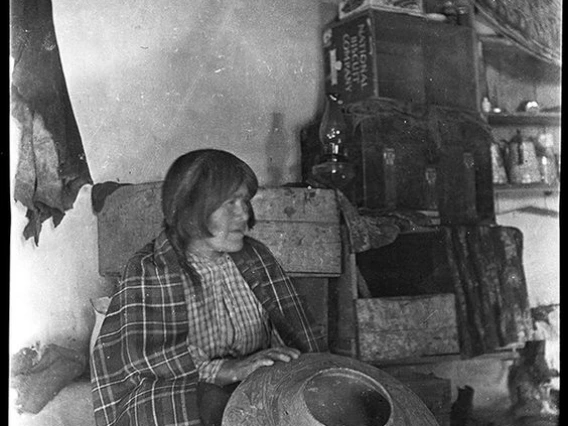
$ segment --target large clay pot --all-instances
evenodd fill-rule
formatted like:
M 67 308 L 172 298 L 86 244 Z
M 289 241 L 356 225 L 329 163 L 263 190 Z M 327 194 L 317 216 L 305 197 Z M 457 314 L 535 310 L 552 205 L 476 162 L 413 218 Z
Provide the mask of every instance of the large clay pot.
M 354 359 L 330 354 L 305 354 L 290 363 L 279 363 L 274 366 L 259 369 L 240 384 L 232 395 L 226 407 L 222 426 L 396 426 L 400 425 L 433 426 L 438 425 L 434 417 L 422 401 L 409 389 L 390 375 L 370 365 Z

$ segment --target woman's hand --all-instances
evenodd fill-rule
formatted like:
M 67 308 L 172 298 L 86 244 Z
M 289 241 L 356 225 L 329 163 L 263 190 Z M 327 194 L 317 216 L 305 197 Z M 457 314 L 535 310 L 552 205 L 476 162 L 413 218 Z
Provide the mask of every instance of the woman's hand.
M 254 371 L 261 367 L 273 365 L 276 361 L 284 362 L 288 362 L 299 357 L 300 351 L 296 349 L 288 347 L 277 347 L 263 350 L 243 358 L 237 359 L 228 359 L 224 361 L 216 377 L 216 384 L 223 386 L 244 380 Z

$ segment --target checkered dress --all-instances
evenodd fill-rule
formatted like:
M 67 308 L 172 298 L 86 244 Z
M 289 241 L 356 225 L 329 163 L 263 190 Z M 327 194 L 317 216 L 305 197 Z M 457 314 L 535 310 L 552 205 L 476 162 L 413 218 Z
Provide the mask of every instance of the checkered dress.
M 271 326 L 276 329 L 285 345 L 307 352 L 326 351 L 325 336 L 316 334 L 290 281 L 267 248 L 257 240 L 246 237 L 243 249 L 230 255 L 232 263 L 228 263 L 231 275 L 235 280 L 234 266 L 251 290 L 263 309 L 258 309 L 258 318 L 251 321 L 264 331 L 255 337 L 246 337 L 237 345 L 235 338 L 227 339 L 221 348 L 214 348 L 198 333 L 194 334 L 196 329 L 203 327 L 193 323 L 192 302 L 188 300 L 195 287 L 182 267 L 163 231 L 158 238 L 138 252 L 127 264 L 118 290 L 111 302 L 91 359 L 93 400 L 97 425 L 200 425 L 196 396 L 196 386 L 201 374 L 205 380 L 212 380 L 217 370 L 207 367 L 217 350 L 228 355 L 238 355 L 265 345 L 272 336 Z M 227 327 L 226 312 L 218 324 Z M 241 297 L 249 297 L 239 290 L 239 295 L 235 295 L 234 304 Z M 208 303 L 206 298 L 194 303 Z
M 225 255 L 215 261 L 210 261 L 190 255 L 190 261 L 201 278 L 202 286 L 199 290 L 189 285 L 184 288 L 189 307 L 189 351 L 198 370 L 200 381 L 213 382 L 226 357 L 239 358 L 266 348 L 285 345 L 270 321 L 268 314 L 245 281 L 230 256 Z

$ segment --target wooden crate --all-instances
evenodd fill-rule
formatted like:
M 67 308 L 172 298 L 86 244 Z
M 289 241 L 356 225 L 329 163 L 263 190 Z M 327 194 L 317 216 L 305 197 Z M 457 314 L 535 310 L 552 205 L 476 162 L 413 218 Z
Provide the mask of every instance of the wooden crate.
M 418 358 L 428 356 L 459 353 L 459 345 L 455 303 L 455 297 L 452 293 L 403 297 L 356 299 L 355 304 L 356 313 L 358 357 L 363 361 L 376 363 L 381 361 Z
M 338 276 L 341 272 L 341 242 L 339 226 L 339 212 L 333 190 L 278 187 L 276 188 L 260 188 L 252 203 L 257 222 L 250 235 L 266 244 L 271 250 L 290 276 Z M 98 215 L 99 271 L 102 276 L 119 276 L 127 261 L 137 250 L 157 236 L 161 229 L 163 217 L 161 209 L 161 181 L 120 187 L 106 198 L 103 209 Z

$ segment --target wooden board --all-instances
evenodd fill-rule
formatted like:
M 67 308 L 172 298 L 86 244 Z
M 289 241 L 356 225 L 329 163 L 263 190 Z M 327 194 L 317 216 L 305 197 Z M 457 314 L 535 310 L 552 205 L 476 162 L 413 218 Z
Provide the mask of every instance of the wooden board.
M 357 328 L 355 314 L 355 305 L 353 302 L 357 297 L 357 271 L 355 261 L 355 254 L 351 253 L 344 256 L 343 263 L 343 271 L 342 275 L 331 280 L 329 290 L 329 327 L 328 331 L 330 351 L 333 353 L 344 356 L 353 357 L 357 357 L 357 340 L 356 342 Z M 347 253 L 347 246 L 344 251 Z
M 364 361 L 373 362 L 403 358 L 455 353 L 459 353 L 459 344 L 455 305 L 455 298 L 453 294 L 440 294 L 423 296 L 359 299 L 355 301 L 358 329 L 358 340 L 359 358 Z
M 321 339 L 327 342 L 328 338 L 328 292 L 330 279 L 323 277 L 304 276 L 302 277 L 292 277 L 292 282 L 304 305 L 304 308 L 313 325 L 312 325 L 316 338 L 321 337 Z
M 252 201 L 258 223 L 251 232 L 251 236 L 267 244 L 289 275 L 303 275 L 336 276 L 341 273 L 341 240 L 339 230 L 339 213 L 333 191 L 324 189 L 284 188 L 261 188 Z M 119 275 L 128 258 L 145 244 L 153 239 L 161 231 L 163 216 L 161 210 L 161 181 L 120 187 L 106 198 L 103 209 L 98 215 L 99 268 L 100 275 Z

